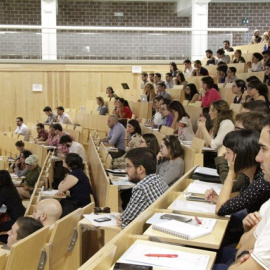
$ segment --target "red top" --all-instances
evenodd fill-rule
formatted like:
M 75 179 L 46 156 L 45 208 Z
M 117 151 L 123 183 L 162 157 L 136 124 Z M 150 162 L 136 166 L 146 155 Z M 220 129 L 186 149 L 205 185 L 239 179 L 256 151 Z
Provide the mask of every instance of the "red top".
M 222 98 L 217 90 L 213 88 L 209 89 L 205 94 L 206 95 L 199 100 L 202 101 L 202 107 L 210 107 L 211 103 L 217 100 L 221 100 Z
M 125 118 L 129 118 L 130 120 L 132 116 L 132 113 L 129 107 L 125 106 L 123 112 L 125 115 L 124 119 Z

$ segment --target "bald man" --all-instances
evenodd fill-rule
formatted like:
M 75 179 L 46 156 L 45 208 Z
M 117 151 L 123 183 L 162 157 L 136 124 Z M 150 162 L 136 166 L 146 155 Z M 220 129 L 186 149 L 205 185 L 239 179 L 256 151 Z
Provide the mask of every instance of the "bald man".
M 58 200 L 52 199 L 43 199 L 45 200 L 41 200 L 36 206 L 33 214 L 33 218 L 40 221 L 43 225 L 44 226 L 48 225 L 50 226 L 55 224 L 55 223 L 60 217 L 62 213 L 62 209 L 61 205 Z
M 115 115 L 110 115 L 108 118 L 107 122 L 110 129 L 110 131 L 107 137 L 102 139 L 101 141 L 107 143 L 111 144 L 109 145 L 114 145 L 118 150 L 118 152 L 116 153 L 111 152 L 112 157 L 115 158 L 121 156 L 125 153 L 125 129 L 123 125 L 118 122 L 118 117 Z

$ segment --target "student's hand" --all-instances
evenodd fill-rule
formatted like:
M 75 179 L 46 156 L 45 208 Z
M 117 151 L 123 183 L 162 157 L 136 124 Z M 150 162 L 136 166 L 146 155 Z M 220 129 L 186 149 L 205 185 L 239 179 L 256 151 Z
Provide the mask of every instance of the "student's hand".
M 226 153 L 226 148 L 223 144 L 222 147 L 220 147 L 218 154 L 218 156 L 223 156 L 224 157 Z
M 198 129 L 201 130 L 207 127 L 206 126 L 205 120 L 201 119 L 199 119 L 197 123 Z
M 231 180 L 235 180 L 236 176 L 235 169 L 234 171 L 235 160 L 237 155 L 235 154 L 234 153 L 231 161 L 228 161 L 229 169 L 229 170 L 227 178 L 230 179 Z M 228 177 L 229 175 L 229 178 Z
M 248 68 L 251 68 L 252 64 L 251 61 L 249 61 L 245 64 L 247 64 Z
M 244 263 L 245 261 L 249 259 L 250 256 L 253 251 L 254 250 L 249 250 L 249 254 L 246 254 L 240 258 L 240 264 Z
M 117 225 L 121 226 L 122 224 L 122 218 L 120 213 L 117 217 Z
M 29 191 L 29 189 L 27 185 L 24 185 L 23 188 L 25 191 Z
M 216 204 L 219 196 L 218 195 L 215 191 L 215 190 L 211 188 L 211 189 L 206 190 L 205 195 L 205 199 L 209 201 L 214 204 Z
M 256 211 L 256 212 L 248 214 L 243 220 L 243 225 L 244 231 L 248 231 L 258 224 L 261 220 L 261 216 L 260 216 L 259 212 Z
M 61 192 L 59 191 L 54 195 L 59 196 L 65 196 L 65 192 Z
M 15 161 L 15 165 L 16 167 L 20 164 L 20 160 L 19 159 Z
M 157 161 L 160 161 L 163 157 L 161 153 L 159 152 L 157 155 Z

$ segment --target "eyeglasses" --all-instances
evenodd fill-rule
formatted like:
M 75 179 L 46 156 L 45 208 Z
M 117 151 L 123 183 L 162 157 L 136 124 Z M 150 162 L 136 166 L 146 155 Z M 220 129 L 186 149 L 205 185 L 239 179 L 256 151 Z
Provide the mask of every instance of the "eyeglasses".
M 105 208 L 98 207 L 94 207 L 94 214 L 103 213 L 110 213 L 111 211 L 110 207 L 103 207 Z
M 132 168 L 132 167 L 136 168 L 138 166 L 134 166 L 127 164 L 126 165 L 126 169 Z

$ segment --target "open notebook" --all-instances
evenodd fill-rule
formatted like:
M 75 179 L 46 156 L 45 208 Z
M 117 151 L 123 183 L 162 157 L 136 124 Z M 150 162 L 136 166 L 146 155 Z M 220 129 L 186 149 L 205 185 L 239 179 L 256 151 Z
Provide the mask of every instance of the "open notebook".
M 186 192 L 189 193 L 202 194 L 204 195 L 206 191 L 207 190 L 212 188 L 218 193 L 216 194 L 220 194 L 220 192 L 222 188 L 223 185 L 221 184 L 205 182 L 197 180 L 196 179 L 193 183 L 189 183 L 191 184 L 187 187 Z
M 175 220 L 171 220 L 155 225 L 152 226 L 153 230 L 157 230 L 168 234 L 188 240 L 190 240 L 201 237 L 210 233 L 211 233 L 215 225 L 217 220 L 215 219 L 207 219 L 199 218 L 202 223 L 201 225 L 197 225 L 181 222 Z

